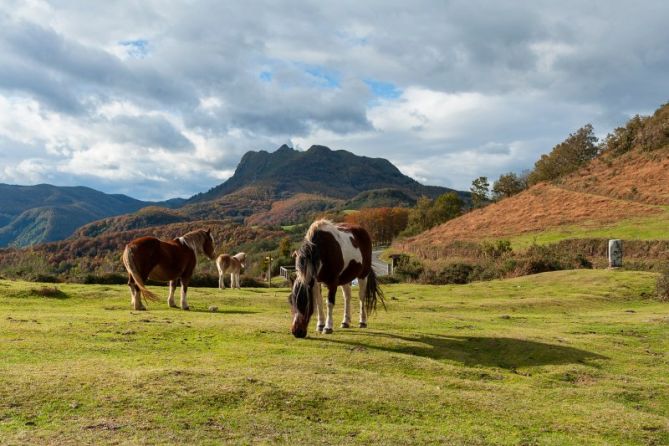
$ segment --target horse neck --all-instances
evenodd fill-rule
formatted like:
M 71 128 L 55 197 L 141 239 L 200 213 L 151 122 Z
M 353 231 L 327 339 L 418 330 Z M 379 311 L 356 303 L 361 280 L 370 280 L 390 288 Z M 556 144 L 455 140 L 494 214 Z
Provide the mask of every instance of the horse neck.
M 188 247 L 196 254 L 202 251 L 202 244 L 203 246 L 202 237 L 197 233 L 188 233 L 183 236 L 179 237 L 180 242 Z

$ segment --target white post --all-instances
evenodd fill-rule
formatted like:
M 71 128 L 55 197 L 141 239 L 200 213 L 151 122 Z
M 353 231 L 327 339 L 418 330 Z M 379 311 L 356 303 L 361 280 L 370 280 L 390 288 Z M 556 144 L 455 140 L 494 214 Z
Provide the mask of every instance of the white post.
M 622 267 L 622 259 L 623 255 L 622 240 L 618 239 L 609 240 L 608 249 L 608 259 L 610 268 L 617 268 Z

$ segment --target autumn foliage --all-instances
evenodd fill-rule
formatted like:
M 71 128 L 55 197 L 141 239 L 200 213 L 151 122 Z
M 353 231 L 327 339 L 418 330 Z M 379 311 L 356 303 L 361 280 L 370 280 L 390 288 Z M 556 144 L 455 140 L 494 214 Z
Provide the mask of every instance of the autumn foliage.
M 369 208 L 363 209 L 358 212 L 349 214 L 345 218 L 346 222 L 359 225 L 368 230 L 372 239 L 375 244 L 383 244 L 390 243 L 393 239 L 397 235 L 407 227 L 409 211 L 404 208 L 393 208 L 385 207 L 383 208 Z

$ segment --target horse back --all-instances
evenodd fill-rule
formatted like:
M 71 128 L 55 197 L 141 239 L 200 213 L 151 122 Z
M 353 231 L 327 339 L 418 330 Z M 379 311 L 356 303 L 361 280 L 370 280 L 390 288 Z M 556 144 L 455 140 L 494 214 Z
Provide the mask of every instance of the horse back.
M 315 230 L 313 241 L 317 246 L 322 266 L 319 270 L 317 280 L 326 284 L 339 285 L 351 282 L 354 278 L 365 278 L 371 270 L 371 249 L 372 245 L 370 236 L 364 228 L 354 225 L 340 225 L 335 228 L 340 233 L 336 236 L 329 230 Z M 349 242 L 353 249 L 359 253 L 354 256 L 358 259 L 353 259 L 350 253 L 344 253 L 337 238 L 345 239 Z
M 136 239 L 127 244 L 126 249 L 132 249 L 133 257 L 143 275 L 149 275 L 152 271 L 159 272 L 157 280 L 172 280 L 186 271 L 194 269 L 196 261 L 196 256 L 190 249 L 185 247 L 177 240 L 165 241 L 149 236 L 144 236 Z
M 216 260 L 216 264 L 219 271 L 219 273 L 224 273 L 230 266 L 232 257 L 230 255 L 226 254 L 220 254 Z

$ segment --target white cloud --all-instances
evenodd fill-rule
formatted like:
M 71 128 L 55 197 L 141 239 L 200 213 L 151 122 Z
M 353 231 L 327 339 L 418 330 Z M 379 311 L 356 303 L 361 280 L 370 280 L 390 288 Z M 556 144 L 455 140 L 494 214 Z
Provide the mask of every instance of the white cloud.
M 479 174 L 493 177 L 510 170 L 520 171 L 578 127 L 591 121 L 600 135 L 620 124 L 631 114 L 651 111 L 667 100 L 669 61 L 667 16 L 669 4 L 658 0 L 636 5 L 621 0 L 607 3 L 572 1 L 558 4 L 546 0 L 516 6 L 485 1 L 465 2 L 426 1 L 410 5 L 404 2 L 250 1 L 241 6 L 206 0 L 189 3 L 151 0 L 95 3 L 83 8 L 77 0 L 11 0 L 0 5 L 0 152 L 5 164 L 0 170 L 0 181 L 24 184 L 45 181 L 61 184 L 81 184 L 144 198 L 186 196 L 209 189 L 229 176 L 246 150 L 273 149 L 289 139 L 302 148 L 319 143 L 365 155 L 386 157 L 419 180 L 466 189 Z M 369 81 L 393 90 L 392 99 L 369 90 Z

